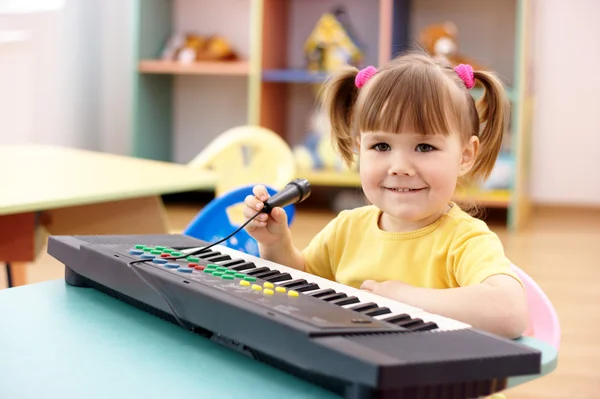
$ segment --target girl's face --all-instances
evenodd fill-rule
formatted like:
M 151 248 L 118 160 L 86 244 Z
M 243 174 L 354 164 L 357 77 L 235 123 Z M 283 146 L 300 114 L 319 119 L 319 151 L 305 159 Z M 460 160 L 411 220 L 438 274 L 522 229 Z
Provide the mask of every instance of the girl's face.
M 360 151 L 360 174 L 363 190 L 369 201 L 383 211 L 380 228 L 390 231 L 409 231 L 423 227 L 433 222 L 445 212 L 454 193 L 458 177 L 467 173 L 473 164 L 478 144 L 477 138 L 473 136 L 466 146 L 462 143 L 458 134 L 442 135 L 427 135 L 408 133 L 395 133 L 370 132 L 361 134 Z

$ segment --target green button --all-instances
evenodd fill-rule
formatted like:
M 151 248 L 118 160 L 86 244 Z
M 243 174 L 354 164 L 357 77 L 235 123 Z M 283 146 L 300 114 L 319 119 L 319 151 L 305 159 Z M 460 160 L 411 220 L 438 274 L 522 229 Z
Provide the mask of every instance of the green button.
M 245 276 L 246 275 L 241 273 L 237 273 L 236 272 L 235 277 L 240 278 L 244 278 Z
M 244 280 L 251 282 L 257 281 L 256 280 L 256 278 L 251 276 L 246 276 L 245 275 Z
M 145 245 L 141 245 L 137 244 L 139 245 L 135 245 L 135 249 L 142 249 L 142 251 L 145 247 Z
M 229 270 L 225 267 L 220 266 L 216 267 L 216 270 L 219 271 L 224 271 L 222 272 Z
M 194 263 L 196 263 L 200 261 L 200 259 L 199 258 L 190 256 L 190 257 L 187 258 L 188 261 Z
M 149 252 L 155 249 L 153 247 L 149 247 L 147 246 L 142 249 L 146 252 Z
M 213 272 L 213 276 L 215 276 L 220 277 L 224 275 L 224 273 L 217 271 L 215 272 Z
M 163 249 L 163 252 L 166 253 L 170 254 L 174 252 L 174 250 L 167 248 Z
M 222 278 L 222 279 L 233 280 L 234 278 L 234 276 L 232 275 L 225 274 L 227 275 L 223 275 Z
M 205 268 L 203 271 L 205 273 L 207 273 L 212 274 L 214 271 L 214 269 Z
M 150 253 L 154 255 L 159 255 L 163 252 L 159 250 L 152 250 Z
M 233 270 L 228 270 L 224 272 L 226 273 L 224 274 L 229 274 L 234 275 L 237 273 Z
M 166 248 L 163 246 L 156 246 L 156 250 L 158 250 L 162 251 Z
M 213 269 L 217 269 L 215 268 L 220 267 L 218 265 L 214 264 L 208 264 L 207 263 L 206 268 Z
M 172 252 L 172 255 L 175 256 L 179 256 L 184 255 L 180 252 Z

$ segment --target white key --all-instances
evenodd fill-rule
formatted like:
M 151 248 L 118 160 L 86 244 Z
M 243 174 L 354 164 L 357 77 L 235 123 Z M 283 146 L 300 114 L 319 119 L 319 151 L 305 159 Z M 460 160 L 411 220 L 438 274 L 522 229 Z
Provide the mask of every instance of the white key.
M 373 317 L 379 320 L 402 314 L 407 314 L 412 318 L 419 318 L 426 322 L 434 322 L 438 325 L 439 329 L 445 331 L 469 328 L 470 325 L 448 318 L 438 315 L 426 312 L 419 308 L 396 301 L 368 292 L 348 286 L 314 275 L 291 268 L 226 247 L 218 245 L 210 249 L 229 255 L 234 259 L 242 259 L 246 261 L 252 262 L 258 267 L 265 267 L 278 270 L 283 273 L 289 273 L 293 280 L 300 279 L 304 279 L 310 283 L 315 283 L 319 285 L 318 290 L 307 291 L 300 293 L 307 295 L 314 291 L 330 288 L 338 292 L 344 293 L 349 296 L 356 296 L 360 302 L 341 306 L 345 308 L 350 308 L 366 302 L 373 302 L 377 304 L 381 307 L 388 307 L 392 313 Z M 274 285 L 280 285 L 289 282 L 290 280 L 279 282 L 275 282 Z

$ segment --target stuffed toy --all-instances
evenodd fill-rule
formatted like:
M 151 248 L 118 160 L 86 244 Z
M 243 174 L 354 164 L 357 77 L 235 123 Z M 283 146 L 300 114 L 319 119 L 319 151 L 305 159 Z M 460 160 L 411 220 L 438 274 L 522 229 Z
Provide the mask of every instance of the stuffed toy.
M 350 169 L 335 150 L 332 140 L 330 125 L 327 117 L 324 111 L 320 110 L 316 110 L 311 116 L 309 124 L 309 128 L 304 140 L 303 144 L 294 147 L 293 151 L 296 161 L 299 170 L 310 171 L 334 171 L 341 172 L 358 170 L 358 156 L 355 157 L 355 161 Z
M 162 52 L 161 57 L 164 60 L 178 61 L 183 63 L 187 63 L 199 61 L 230 61 L 237 60 L 238 56 L 226 39 L 221 36 L 216 35 L 210 36 L 204 36 L 191 33 L 184 35 L 176 34 L 171 37 Z
M 421 30 L 418 40 L 423 49 L 432 56 L 441 58 L 447 60 L 452 66 L 456 66 L 460 64 L 470 64 L 474 70 L 487 70 L 488 68 L 474 60 L 463 55 L 458 50 L 458 29 L 454 23 L 447 21 L 443 23 L 430 25 Z

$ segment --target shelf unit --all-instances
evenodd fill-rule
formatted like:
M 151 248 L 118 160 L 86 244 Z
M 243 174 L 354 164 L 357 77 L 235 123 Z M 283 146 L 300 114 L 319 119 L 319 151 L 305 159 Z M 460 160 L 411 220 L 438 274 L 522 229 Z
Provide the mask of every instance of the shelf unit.
M 180 147 L 194 147 L 188 141 L 202 136 L 205 143 L 227 128 L 246 123 L 264 126 L 281 134 L 292 146 L 300 142 L 315 104 L 315 88 L 327 75 L 307 72 L 303 67 L 302 45 L 320 16 L 337 5 L 344 5 L 358 36 L 365 45 L 365 64 L 380 65 L 413 43 L 419 29 L 429 23 L 453 20 L 459 28 L 461 50 L 474 58 L 485 62 L 500 73 L 507 85 L 512 106 L 511 133 L 512 185 L 506 189 L 479 192 L 471 195 L 481 206 L 507 208 L 509 228 L 519 228 L 527 218 L 530 207 L 527 194 L 529 162 L 528 142 L 533 102 L 533 90 L 531 86 L 531 16 L 532 0 L 514 0 L 506 2 L 463 0 L 449 4 L 443 0 L 229 0 L 195 2 L 191 0 L 136 0 L 136 56 L 134 118 L 132 140 L 133 156 L 179 162 L 185 162 L 195 154 L 176 155 L 173 132 L 177 131 Z M 183 64 L 157 60 L 160 53 L 171 33 L 186 30 L 197 30 L 202 34 L 219 34 L 232 39 L 242 61 Z M 358 187 L 358 175 L 350 172 L 321 171 L 308 171 L 301 173 L 315 185 L 338 187 Z M 194 90 L 207 96 L 194 107 L 190 92 L 178 98 L 179 92 Z M 183 111 L 194 115 L 193 122 L 187 121 Z M 222 94 L 219 83 L 232 91 Z M 473 96 L 478 97 L 482 92 L 473 89 Z M 494 46 L 485 45 L 494 39 Z

